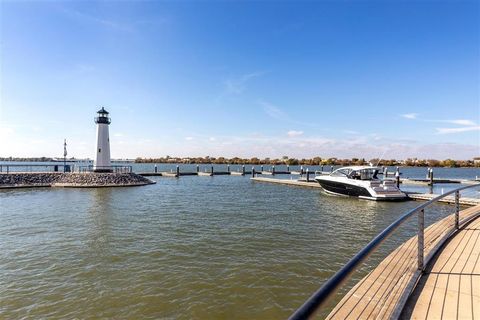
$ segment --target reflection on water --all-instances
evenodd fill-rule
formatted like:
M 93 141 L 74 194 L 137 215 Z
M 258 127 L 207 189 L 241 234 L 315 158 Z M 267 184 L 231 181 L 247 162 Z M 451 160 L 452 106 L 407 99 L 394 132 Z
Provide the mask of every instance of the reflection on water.
M 87 230 L 87 248 L 95 255 L 99 254 L 104 255 L 110 252 L 111 239 L 112 237 L 111 232 L 113 209 L 114 204 L 112 200 L 112 194 L 115 190 L 112 188 L 99 188 L 95 189 L 87 189 L 84 196 L 87 198 L 85 200 L 88 205 L 86 226 Z
M 404 211 L 419 204 L 414 202 L 388 203 L 326 196 L 317 189 L 306 189 L 255 183 L 244 177 L 215 176 L 209 177 L 156 178 L 158 184 L 135 188 L 61 189 L 54 188 L 5 191 L 0 192 L 0 318 L 151 318 L 216 319 L 231 318 L 285 318 L 356 252 Z M 355 279 L 363 275 L 390 250 L 414 233 L 414 221 L 397 231 L 397 237 L 387 242 L 361 269 Z M 427 221 L 451 211 L 451 206 L 441 205 L 427 212 Z

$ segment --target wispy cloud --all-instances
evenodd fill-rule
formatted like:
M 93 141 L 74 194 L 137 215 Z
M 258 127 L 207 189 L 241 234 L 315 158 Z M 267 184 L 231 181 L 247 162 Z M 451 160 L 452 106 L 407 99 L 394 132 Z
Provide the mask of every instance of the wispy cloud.
M 400 115 L 404 118 L 409 119 L 417 119 L 418 115 L 417 113 L 406 113 L 408 114 L 404 114 Z
M 191 141 L 194 139 L 192 136 L 188 136 L 184 138 L 186 139 L 184 140 Z
M 227 94 L 239 94 L 243 93 L 246 89 L 247 82 L 251 80 L 252 79 L 259 77 L 265 74 L 265 72 L 260 71 L 256 71 L 258 72 L 248 73 L 236 78 L 227 79 L 224 84 L 225 84 L 225 89 Z
M 287 135 L 290 137 L 297 137 L 303 135 L 304 132 L 302 131 L 291 130 L 287 132 Z
M 437 132 L 437 134 L 448 134 L 465 132 L 472 131 L 480 131 L 480 126 L 474 125 L 476 126 L 468 126 L 453 128 L 436 128 Z
M 408 119 L 413 119 L 424 122 L 445 123 L 461 126 L 462 127 L 446 128 L 435 128 L 437 134 L 452 134 L 473 131 L 479 131 L 480 127 L 477 123 L 471 120 L 465 119 L 448 119 L 444 120 L 440 119 L 418 119 L 418 113 L 409 113 L 407 114 L 402 114 L 401 116 Z
M 306 126 L 315 128 L 319 128 L 318 124 L 301 121 L 294 119 L 286 112 L 282 110 L 279 106 L 263 100 L 257 100 L 257 104 L 261 106 L 265 114 L 271 118 L 276 120 L 280 120 L 285 122 L 299 126 Z
M 433 122 L 440 122 L 453 124 L 467 126 L 476 126 L 476 123 L 470 120 L 460 119 L 456 120 L 430 120 Z
M 133 29 L 131 25 L 123 23 L 118 22 L 114 20 L 102 17 L 100 17 L 80 11 L 75 9 L 63 7 L 62 10 L 65 14 L 72 18 L 82 21 L 95 23 L 114 30 L 131 32 Z
M 266 114 L 270 117 L 274 119 L 281 120 L 286 120 L 289 118 L 287 114 L 282 110 L 278 107 L 273 104 L 270 103 L 259 99 L 258 103 L 263 109 Z
M 429 120 L 429 122 L 436 122 L 453 124 L 461 126 L 462 127 L 446 128 L 436 128 L 436 133 L 439 134 L 450 134 L 466 132 L 473 131 L 478 131 L 480 130 L 480 126 L 475 123 L 475 122 L 471 120 L 461 119 L 455 119 L 453 120 Z

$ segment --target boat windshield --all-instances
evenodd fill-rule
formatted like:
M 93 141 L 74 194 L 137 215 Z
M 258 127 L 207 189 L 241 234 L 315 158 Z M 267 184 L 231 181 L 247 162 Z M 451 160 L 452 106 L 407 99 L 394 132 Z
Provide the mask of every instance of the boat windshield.
M 352 172 L 354 170 L 345 168 L 344 169 L 340 169 L 336 170 L 332 173 L 331 172 L 331 176 L 338 176 L 336 177 L 346 176 L 348 177 Z
M 378 170 L 371 168 L 373 169 L 367 168 L 369 169 L 353 170 L 351 171 L 348 177 L 353 179 L 364 180 L 373 180 L 377 179 Z

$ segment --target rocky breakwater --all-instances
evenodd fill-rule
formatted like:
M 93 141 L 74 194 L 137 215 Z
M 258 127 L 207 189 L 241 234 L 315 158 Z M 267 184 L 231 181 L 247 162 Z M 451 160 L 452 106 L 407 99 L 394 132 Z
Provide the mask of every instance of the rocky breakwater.
M 44 187 L 107 187 L 130 186 L 139 186 L 156 183 L 154 181 L 133 173 L 58 173 L 51 172 L 47 173 L 18 173 L 0 174 L 0 188 Z

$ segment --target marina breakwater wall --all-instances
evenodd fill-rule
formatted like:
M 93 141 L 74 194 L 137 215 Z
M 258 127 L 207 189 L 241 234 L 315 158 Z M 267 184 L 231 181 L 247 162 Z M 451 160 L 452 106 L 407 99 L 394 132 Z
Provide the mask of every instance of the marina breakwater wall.
M 0 189 L 11 188 L 44 187 L 107 187 L 130 186 L 141 186 L 156 183 L 149 179 L 133 173 L 66 173 L 48 172 L 46 173 L 18 173 L 0 174 Z

